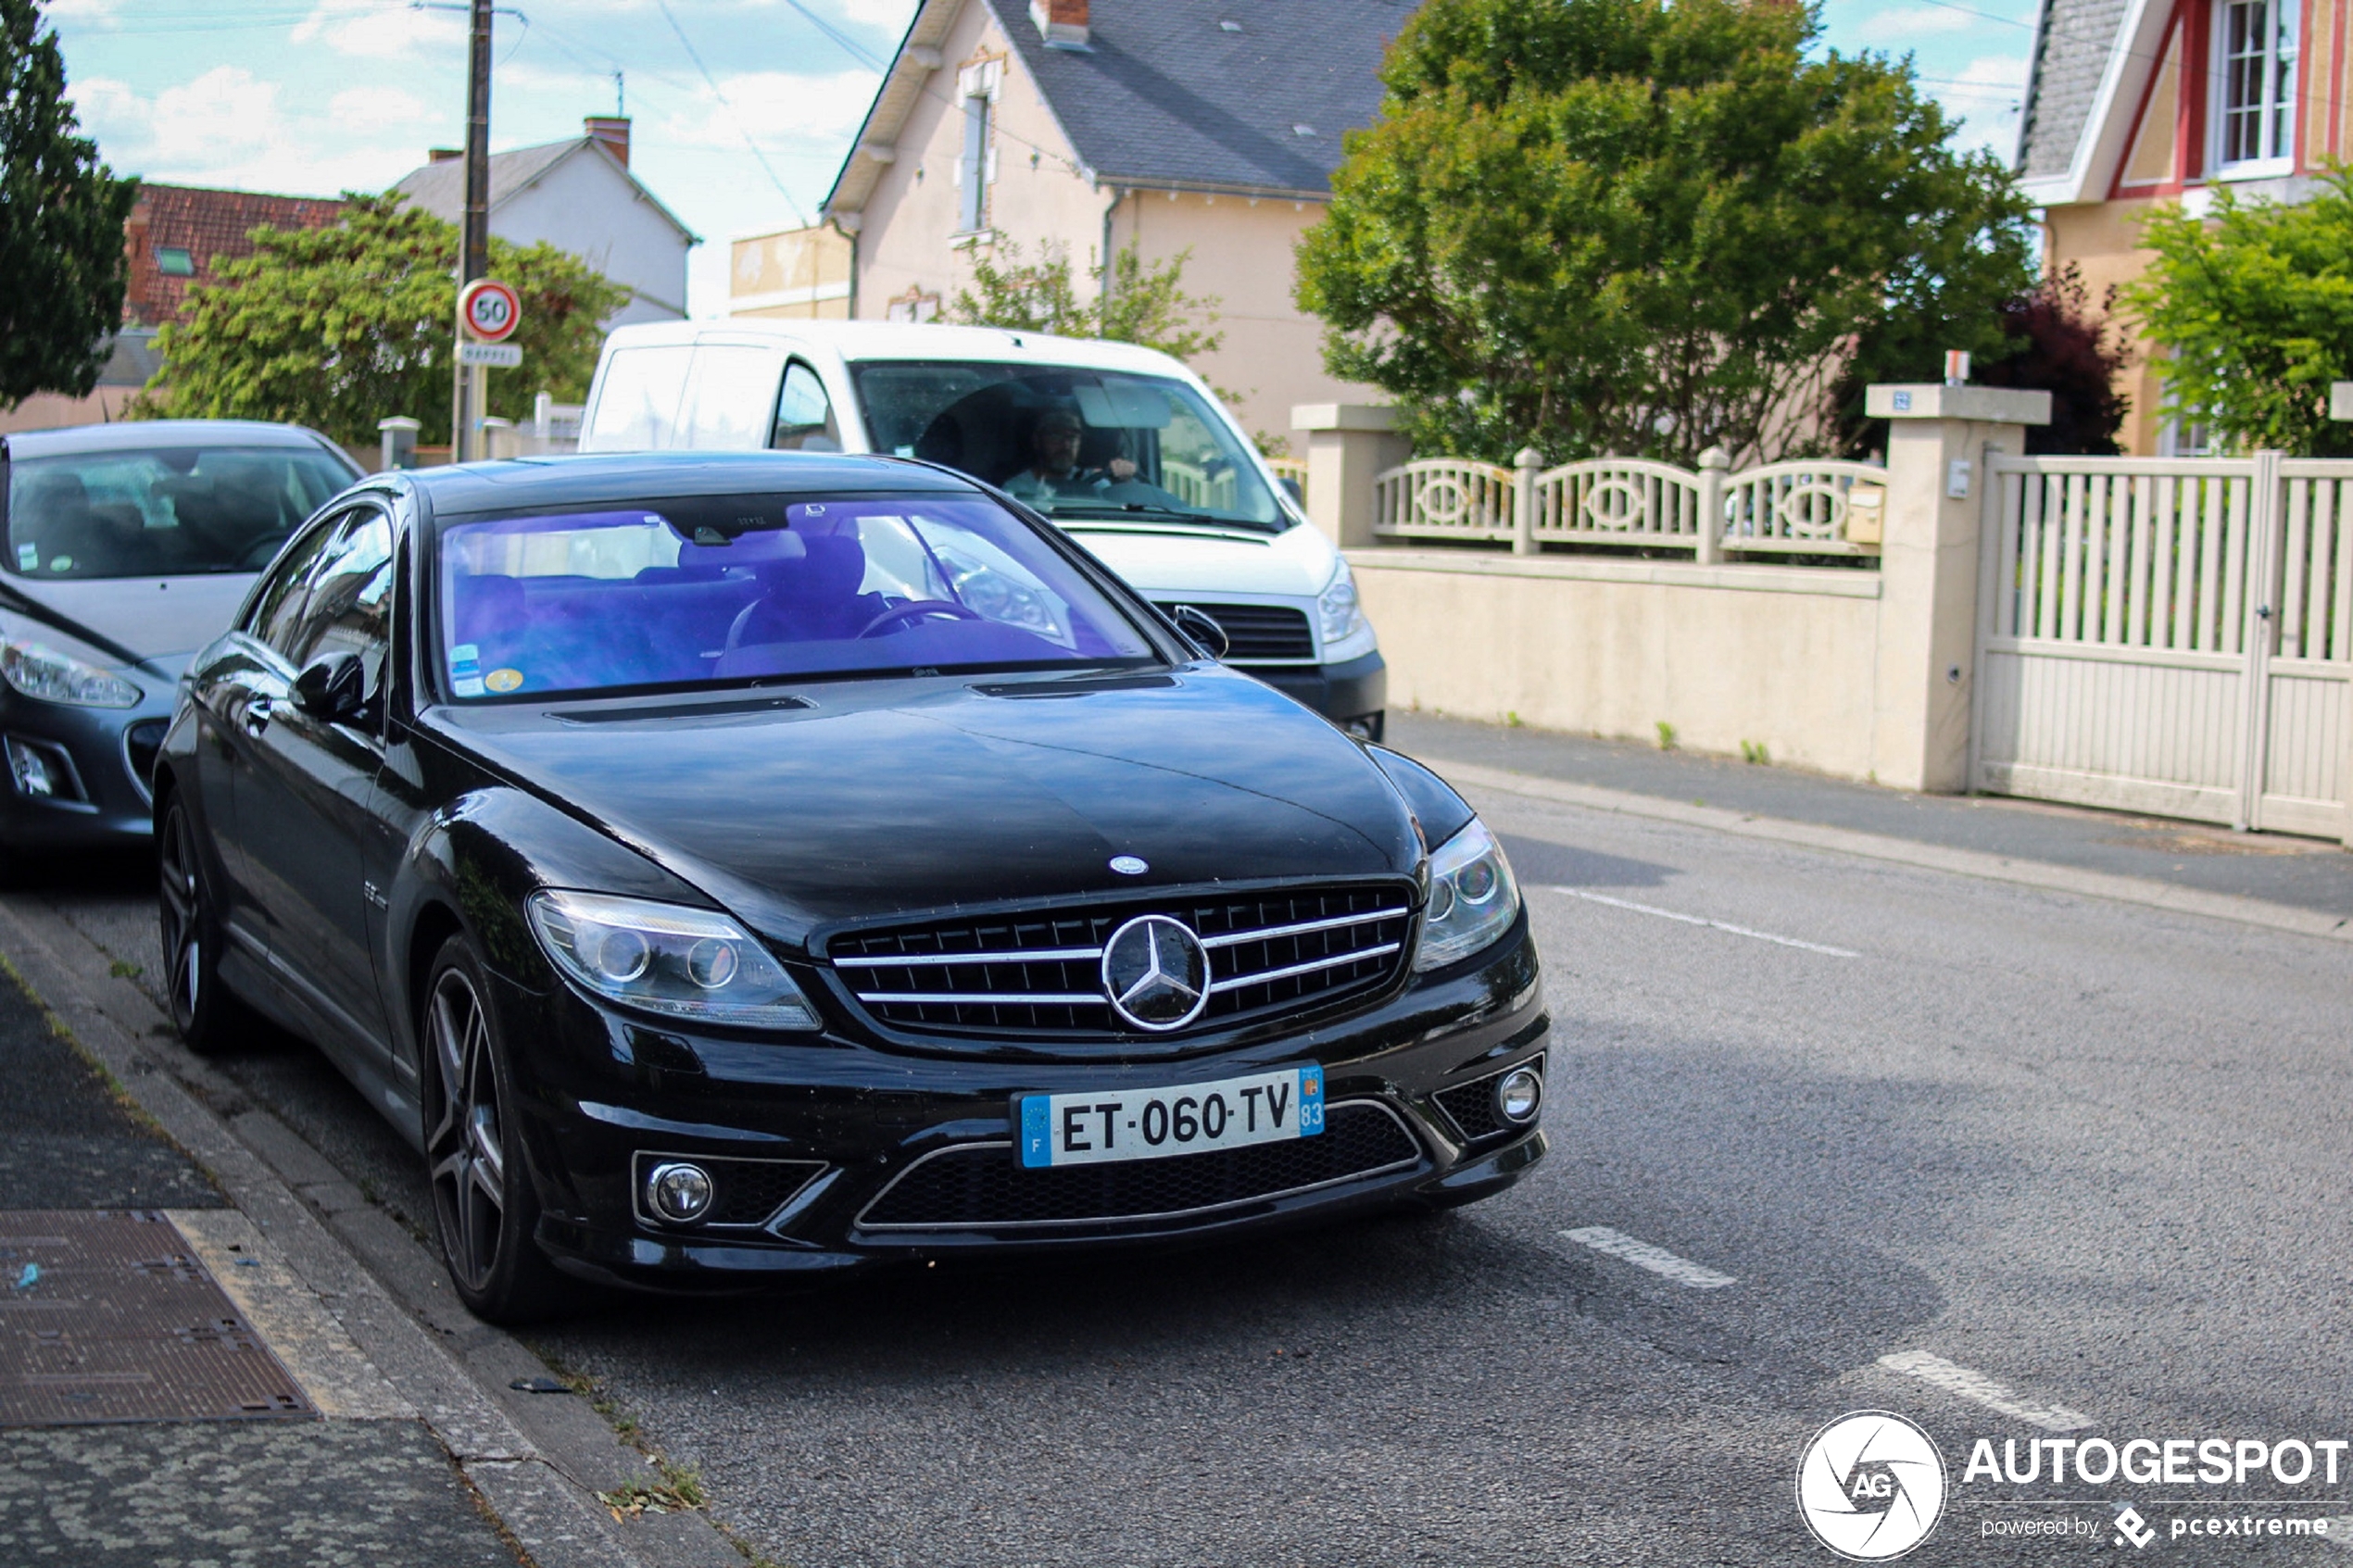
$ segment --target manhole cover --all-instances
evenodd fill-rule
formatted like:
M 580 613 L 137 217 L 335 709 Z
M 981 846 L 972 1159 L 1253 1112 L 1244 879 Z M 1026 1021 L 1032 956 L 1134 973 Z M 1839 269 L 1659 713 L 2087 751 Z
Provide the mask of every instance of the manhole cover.
M 158 1211 L 0 1211 L 0 1427 L 150 1420 L 240 1420 L 310 1416 L 315 1413 L 296 1385 L 210 1277 L 174 1226 Z

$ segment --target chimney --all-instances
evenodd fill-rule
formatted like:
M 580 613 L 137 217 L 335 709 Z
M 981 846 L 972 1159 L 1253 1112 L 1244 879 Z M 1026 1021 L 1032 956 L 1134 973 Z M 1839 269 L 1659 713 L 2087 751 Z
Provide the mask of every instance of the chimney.
M 463 150 L 458 148 L 435 147 L 428 150 L 428 164 L 439 164 L 460 159 L 463 156 Z
M 1029 16 L 1048 45 L 1076 49 L 1087 48 L 1089 37 L 1089 0 L 1030 0 Z
M 584 118 L 584 127 L 588 135 L 602 144 L 624 169 L 628 166 L 630 159 L 631 119 L 621 116 L 589 116 Z

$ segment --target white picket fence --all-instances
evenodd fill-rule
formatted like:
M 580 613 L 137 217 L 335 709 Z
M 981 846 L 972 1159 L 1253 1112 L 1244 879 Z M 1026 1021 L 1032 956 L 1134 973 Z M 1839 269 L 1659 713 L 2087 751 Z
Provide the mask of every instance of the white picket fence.
M 2353 461 L 2294 460 L 2264 453 L 2249 458 L 2182 459 L 1993 458 L 1987 494 L 1972 747 L 1978 788 L 2286 831 L 2334 834 L 2343 832 L 2348 683 L 2353 681 Z
M 1831 460 L 1782 462 L 1731 474 L 1720 452 L 1710 451 L 1696 471 L 1641 459 L 1604 458 L 1543 469 L 1535 454 L 1524 451 L 1512 468 L 1451 458 L 1416 459 L 1376 476 L 1372 529 L 1377 537 L 1506 542 L 1519 554 L 1534 554 L 1550 545 L 1579 549 L 1633 546 L 1686 551 L 1704 563 L 1732 554 L 1876 555 L 1880 546 L 1885 473 L 1877 466 Z

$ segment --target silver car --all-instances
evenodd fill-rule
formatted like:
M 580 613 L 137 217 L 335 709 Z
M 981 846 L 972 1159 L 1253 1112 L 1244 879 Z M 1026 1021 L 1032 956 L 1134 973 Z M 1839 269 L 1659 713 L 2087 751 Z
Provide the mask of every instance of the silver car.
M 344 451 L 312 430 L 262 422 L 195 420 L 120 423 L 7 435 L 0 445 L 0 751 L 5 751 L 6 786 L 0 789 L 0 849 L 33 852 L 141 843 L 152 837 L 148 779 L 187 659 L 228 626 L 255 579 L 291 532 L 362 472 Z

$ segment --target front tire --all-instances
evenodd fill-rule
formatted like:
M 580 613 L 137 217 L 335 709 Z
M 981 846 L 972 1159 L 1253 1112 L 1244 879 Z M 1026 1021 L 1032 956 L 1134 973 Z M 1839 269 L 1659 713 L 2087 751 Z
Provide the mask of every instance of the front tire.
M 159 883 L 159 935 L 165 961 L 170 1015 L 181 1040 L 192 1053 L 208 1056 L 221 1052 L 251 1020 L 220 981 L 221 930 L 203 873 L 192 819 L 183 801 L 175 795 L 169 797 L 157 832 Z
M 518 1104 L 509 1058 L 489 1004 L 485 972 L 462 936 L 452 936 L 435 956 L 425 989 L 419 1035 L 427 1047 L 422 1100 L 436 1232 L 446 1267 L 459 1298 L 476 1317 L 495 1324 L 517 1324 L 547 1316 L 558 1301 L 560 1277 L 533 1238 L 540 1210 L 521 1146 Z

